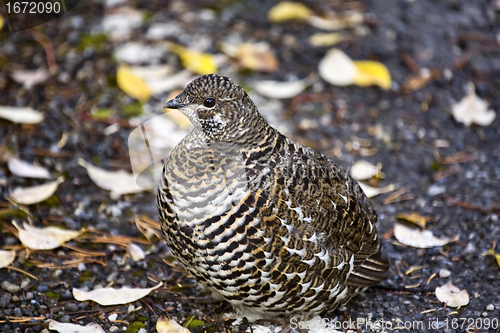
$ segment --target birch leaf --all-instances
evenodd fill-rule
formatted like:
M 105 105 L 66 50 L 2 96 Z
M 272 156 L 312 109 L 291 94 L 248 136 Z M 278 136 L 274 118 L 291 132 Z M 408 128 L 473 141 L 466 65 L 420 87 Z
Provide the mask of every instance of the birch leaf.
M 50 320 L 49 325 L 49 330 L 54 330 L 60 333 L 105 333 L 104 329 L 100 325 L 96 323 L 90 324 L 83 326 L 75 324 L 67 323 L 61 323 L 54 320 Z
M 152 291 L 160 287 L 162 285 L 161 281 L 159 284 L 151 288 L 137 288 L 123 287 L 119 289 L 109 288 L 102 288 L 91 291 L 86 291 L 80 290 L 76 288 L 73 289 L 73 295 L 77 301 L 84 301 L 91 300 L 103 306 L 125 304 L 133 302 L 142 298 L 148 295 Z
M 380 163 L 376 166 L 364 160 L 359 160 L 353 164 L 350 170 L 350 173 L 353 178 L 357 180 L 366 180 L 375 177 L 379 178 L 383 178 L 381 171 L 382 166 Z
M 488 110 L 488 103 L 478 97 L 475 93 L 475 89 L 473 84 L 470 81 L 468 84 L 468 93 L 459 103 L 452 105 L 452 114 L 456 121 L 464 123 L 467 127 L 474 123 L 481 126 L 487 126 L 492 123 L 496 116 L 495 111 L 491 110 Z
M 14 261 L 15 257 L 15 252 L 14 250 L 8 251 L 4 250 L 0 250 L 0 269 L 9 265 Z
M 411 213 L 402 213 L 397 215 L 397 219 L 403 220 L 414 224 L 422 228 L 423 229 L 425 229 L 427 220 L 427 218 L 417 213 L 413 212 Z
M 363 61 L 355 61 L 353 62 L 357 69 L 357 73 L 354 80 L 354 84 L 360 86 L 364 86 L 377 85 L 386 90 L 391 87 L 391 79 L 389 71 L 386 66 L 379 62 L 373 61 L 365 60 Z
M 312 11 L 308 7 L 301 3 L 297 2 L 283 1 L 271 8 L 268 13 L 268 17 L 269 21 L 275 23 L 293 20 L 305 20 L 312 15 Z
M 407 226 L 400 223 L 395 223 L 394 230 L 394 235 L 397 240 L 401 243 L 412 247 L 419 248 L 430 248 L 438 246 L 442 246 L 450 242 L 452 240 L 448 238 L 436 238 L 430 230 L 421 230 L 417 228 L 412 228 Z
M 190 50 L 182 46 L 177 44 L 171 43 L 169 46 L 169 50 L 178 55 L 181 61 L 183 66 L 191 71 L 201 75 L 209 74 L 217 72 L 218 68 L 213 55 L 196 51 Z
M 158 318 L 158 320 L 156 326 L 158 333 L 190 333 L 190 332 L 187 328 L 183 327 L 180 325 L 174 320 L 169 319 L 162 316 L 162 317 Z
M 319 63 L 318 70 L 320 75 L 323 79 L 331 84 L 338 86 L 345 86 L 353 84 L 355 82 L 357 75 L 357 68 L 353 61 L 342 51 L 334 48 L 328 51 L 324 58 Z
M 289 82 L 283 82 L 268 80 L 264 80 L 262 81 L 257 81 L 252 85 L 255 91 L 260 95 L 272 98 L 281 99 L 291 98 L 301 93 L 307 86 L 304 80 L 301 80 Z
M 134 73 L 130 66 L 125 65 L 121 65 L 118 67 L 116 81 L 117 79 L 117 85 L 128 95 L 142 102 L 146 102 L 151 96 L 152 92 L 143 79 Z
M 376 188 L 378 187 L 373 187 L 364 183 L 359 182 L 359 184 L 365 194 L 368 198 L 371 198 L 377 196 L 377 195 L 393 191 L 396 187 L 392 184 L 382 187 Z
M 129 243 L 127 246 L 127 253 L 131 256 L 133 260 L 137 262 L 143 260 L 145 257 L 145 253 L 143 249 L 139 246 L 133 243 Z
M 435 289 L 435 294 L 439 301 L 446 303 L 447 306 L 452 307 L 459 307 L 467 305 L 469 302 L 469 297 L 468 293 L 466 289 L 461 290 L 450 282 L 449 282 L 444 285 Z
M 0 118 L 6 119 L 12 122 L 16 123 L 31 124 L 35 124 L 40 122 L 44 119 L 44 115 L 40 112 L 33 109 L 29 107 L 20 107 L 0 106 Z
M 49 171 L 41 166 L 37 166 L 14 157 L 9 159 L 8 164 L 9 171 L 16 176 L 21 177 L 31 178 L 35 178 L 50 179 L 51 175 Z
M 123 170 L 113 171 L 108 171 L 95 166 L 80 158 L 77 161 L 82 166 L 87 169 L 88 174 L 92 181 L 98 186 L 103 189 L 112 191 L 114 193 L 119 195 L 137 193 L 144 191 L 145 189 L 137 185 L 133 175 Z
M 54 249 L 79 236 L 83 232 L 79 231 L 67 230 L 51 226 L 42 228 L 34 227 L 26 223 L 24 223 L 22 228 L 14 222 L 14 226 L 18 229 L 19 234 L 18 235 L 22 244 L 28 248 L 35 250 L 47 250 Z
M 58 185 L 64 181 L 64 177 L 62 176 L 57 179 L 57 180 L 40 185 L 30 187 L 22 188 L 17 188 L 12 191 L 9 195 L 10 199 L 19 204 L 29 205 L 41 202 L 47 199 L 54 194 L 58 187 Z

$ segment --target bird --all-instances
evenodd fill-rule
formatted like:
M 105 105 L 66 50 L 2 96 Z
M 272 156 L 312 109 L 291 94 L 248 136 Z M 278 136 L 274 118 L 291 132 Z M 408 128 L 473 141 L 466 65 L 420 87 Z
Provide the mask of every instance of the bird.
M 376 228 L 377 216 L 372 205 L 357 182 L 344 169 L 311 148 L 292 141 L 268 124 L 246 92 L 227 77 L 209 73 L 194 80 L 186 86 L 185 90 L 164 104 L 166 109 L 177 109 L 187 117 L 193 125 L 192 131 L 181 140 L 165 161 L 158 185 L 157 202 L 162 232 L 168 246 L 176 259 L 195 279 L 202 288 L 217 300 L 224 300 L 231 304 L 236 313 L 257 318 L 268 318 L 299 314 L 322 315 L 343 305 L 360 292 L 388 278 L 389 272 L 389 258 L 378 237 Z

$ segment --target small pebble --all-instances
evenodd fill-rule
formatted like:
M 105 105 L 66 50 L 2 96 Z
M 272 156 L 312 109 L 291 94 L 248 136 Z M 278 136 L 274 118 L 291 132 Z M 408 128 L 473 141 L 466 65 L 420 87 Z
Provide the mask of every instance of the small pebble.
M 116 320 L 118 316 L 116 313 L 114 313 L 108 316 L 108 320 L 112 322 Z
M 27 292 L 25 296 L 25 299 L 27 300 L 31 300 L 35 297 L 34 296 L 32 292 Z
M 63 316 L 60 320 L 60 322 L 65 323 L 69 323 L 71 321 L 71 317 L 68 315 Z
M 449 270 L 445 269 L 441 269 L 439 272 L 439 276 L 442 278 L 446 278 L 450 276 L 451 274 L 451 272 Z
M 6 293 L 2 293 L 1 295 L 0 293 L 0 308 L 4 308 L 9 304 L 11 299 L 10 295 Z
M 120 329 L 116 326 L 112 326 L 109 328 L 109 332 L 115 332 L 119 330 Z
M 41 293 L 47 292 L 48 291 L 48 287 L 44 285 L 40 285 L 37 287 L 37 291 Z
M 69 312 L 75 312 L 79 310 L 78 305 L 74 303 L 69 303 L 64 306 L 64 309 Z
M 488 304 L 486 308 L 487 311 L 493 311 L 495 308 L 496 307 L 492 304 Z
M 3 281 L 1 286 L 2 286 L 3 289 L 11 293 L 15 293 L 19 291 L 20 289 L 20 287 L 19 286 L 9 282 L 10 281 Z
M 17 317 L 21 317 L 23 316 L 22 312 L 19 308 L 15 308 L 14 311 L 14 316 Z

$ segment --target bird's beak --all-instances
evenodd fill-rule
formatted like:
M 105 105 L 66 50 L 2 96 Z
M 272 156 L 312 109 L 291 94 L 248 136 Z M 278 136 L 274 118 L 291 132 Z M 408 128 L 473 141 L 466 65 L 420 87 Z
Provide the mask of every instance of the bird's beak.
M 164 106 L 164 108 L 174 109 L 178 109 L 184 106 L 186 106 L 178 101 L 180 100 L 178 99 L 179 95 L 178 96 L 167 102 L 166 103 Z

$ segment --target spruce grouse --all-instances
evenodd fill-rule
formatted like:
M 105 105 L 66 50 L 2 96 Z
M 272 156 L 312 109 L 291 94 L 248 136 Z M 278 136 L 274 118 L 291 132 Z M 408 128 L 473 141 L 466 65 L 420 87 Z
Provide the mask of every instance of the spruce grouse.
M 163 234 L 173 254 L 204 288 L 218 298 L 227 300 L 239 313 L 263 317 L 302 313 L 321 314 L 347 302 L 360 291 L 366 287 L 375 285 L 388 277 L 389 260 L 382 248 L 376 230 L 377 216 L 371 204 L 356 181 L 338 166 L 310 148 L 297 144 L 278 132 L 265 121 L 245 91 L 226 77 L 215 75 L 205 75 L 191 82 L 183 92 L 165 104 L 165 108 L 178 109 L 193 123 L 194 129 L 175 148 L 165 162 L 158 190 L 157 201 Z

